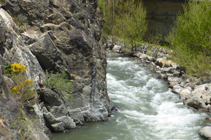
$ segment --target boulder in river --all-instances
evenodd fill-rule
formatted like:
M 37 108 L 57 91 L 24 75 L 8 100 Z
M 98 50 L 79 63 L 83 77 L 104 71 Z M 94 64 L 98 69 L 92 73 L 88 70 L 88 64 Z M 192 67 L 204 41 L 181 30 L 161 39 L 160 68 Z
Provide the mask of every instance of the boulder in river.
M 204 127 L 199 131 L 199 135 L 208 139 L 211 139 L 211 126 L 207 126 L 205 127 Z

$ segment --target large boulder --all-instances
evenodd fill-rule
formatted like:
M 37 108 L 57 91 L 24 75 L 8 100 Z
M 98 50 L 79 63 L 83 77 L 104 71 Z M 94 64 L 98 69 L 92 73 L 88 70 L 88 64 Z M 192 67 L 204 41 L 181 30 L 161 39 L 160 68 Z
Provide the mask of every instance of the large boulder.
M 185 99 L 185 97 L 191 94 L 192 89 L 189 87 L 185 87 L 187 88 L 182 89 L 179 94 L 181 99 Z
M 205 126 L 207 127 L 203 127 L 201 130 L 200 128 L 199 135 L 208 139 L 211 139 L 211 126 Z

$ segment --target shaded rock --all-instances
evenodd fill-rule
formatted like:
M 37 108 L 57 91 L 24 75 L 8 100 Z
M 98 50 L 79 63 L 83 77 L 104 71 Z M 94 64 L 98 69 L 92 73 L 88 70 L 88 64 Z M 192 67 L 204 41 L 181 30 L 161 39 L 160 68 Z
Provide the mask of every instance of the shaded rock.
M 47 88 L 43 88 L 45 89 L 39 89 L 41 90 L 37 93 L 40 95 L 41 100 L 43 100 L 47 105 L 52 106 L 58 106 L 62 104 L 62 101 L 57 93 Z
M 66 107 L 62 104 L 59 106 L 53 106 L 50 110 L 50 111 L 54 116 L 54 117 L 58 118 L 56 117 L 66 116 L 68 113 Z
M 65 130 L 65 129 L 62 124 L 62 122 L 58 123 L 56 123 L 51 125 L 51 126 L 53 130 L 53 131 L 57 132 L 61 132 Z
M 185 101 L 184 101 L 186 105 L 187 105 L 196 109 L 202 108 L 206 108 L 205 102 L 204 102 L 202 98 L 196 97 L 192 97 L 192 98 Z

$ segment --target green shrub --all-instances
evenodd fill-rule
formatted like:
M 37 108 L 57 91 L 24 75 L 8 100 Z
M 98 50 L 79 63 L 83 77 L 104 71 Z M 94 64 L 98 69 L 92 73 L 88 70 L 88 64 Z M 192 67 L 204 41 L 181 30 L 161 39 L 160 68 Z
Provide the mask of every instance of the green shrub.
M 0 4 L 5 3 L 8 1 L 6 0 L 0 0 Z
M 6 72 L 5 73 L 10 75 L 12 80 L 13 80 L 14 84 L 14 85 L 11 89 L 12 94 L 15 98 L 23 103 L 24 102 L 27 100 L 35 99 L 33 98 L 36 97 L 36 93 L 37 95 L 35 88 L 36 84 L 31 80 L 26 78 L 26 76 L 24 72 L 27 70 L 25 65 L 24 65 L 21 63 L 17 63 L 11 64 L 7 62 L 5 64 L 6 68 Z
M 105 21 L 103 28 L 104 33 L 108 35 L 117 36 L 124 39 L 128 42 L 134 46 L 136 42 L 140 42 L 143 40 L 143 36 L 147 30 L 146 13 L 145 9 L 144 9 L 141 1 L 137 0 L 130 0 L 130 2 L 122 0 L 98 0 L 99 8 L 103 14 Z
M 11 73 L 12 75 L 13 70 L 11 64 L 8 62 L 6 62 L 5 65 L 6 68 L 5 73 L 10 75 Z
M 22 33 L 27 29 L 28 23 L 27 25 L 28 22 L 26 17 L 20 16 L 14 16 L 13 21 L 14 19 L 14 21 L 18 26 L 20 30 L 21 34 Z
M 15 85 L 12 89 L 13 96 L 16 96 L 14 97 L 22 102 L 27 101 L 25 100 L 30 100 L 35 98 L 37 94 L 35 88 L 36 84 L 31 80 L 30 79 L 26 79 L 25 75 L 23 73 L 17 74 L 16 74 L 12 76 L 12 80 L 13 80 Z
M 54 74 L 53 73 L 53 72 L 48 73 L 48 71 L 46 74 L 47 78 L 45 82 L 44 82 L 46 86 L 52 88 L 52 87 L 56 89 L 56 91 L 61 93 L 62 92 L 68 92 L 72 91 L 73 87 L 71 82 L 69 80 L 65 72 L 60 73 L 58 72 Z M 70 95 L 68 95 L 69 97 L 70 99 Z
M 182 66 L 186 67 L 186 73 L 190 75 L 196 76 L 200 76 L 205 75 L 206 71 L 208 71 L 211 67 L 210 63 L 211 47 L 211 1 L 207 0 L 205 0 L 200 2 L 192 1 L 188 3 L 188 4 L 184 6 L 184 14 L 180 14 L 175 22 L 176 26 L 170 34 L 169 33 L 168 39 L 171 44 L 173 50 L 174 48 L 175 52 L 175 56 L 172 59 Z

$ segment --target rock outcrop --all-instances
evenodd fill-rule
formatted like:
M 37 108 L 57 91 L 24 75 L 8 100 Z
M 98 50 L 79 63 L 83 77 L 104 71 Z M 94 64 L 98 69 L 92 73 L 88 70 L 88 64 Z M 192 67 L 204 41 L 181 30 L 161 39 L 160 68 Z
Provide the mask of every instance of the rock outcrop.
M 101 29 L 103 25 L 103 20 L 100 13 L 97 8 L 97 0 L 85 0 L 81 1 L 71 0 L 43 0 L 45 1 L 35 0 L 7 0 L 0 4 L 0 65 L 4 75 L 5 67 L 5 62 L 16 63 L 22 62 L 27 67 L 26 74 L 27 78 L 32 80 L 37 84 L 36 88 L 40 98 L 33 105 L 33 110 L 43 126 L 42 130 L 61 131 L 74 128 L 79 124 L 90 121 L 103 121 L 107 120 L 113 106 L 111 101 L 107 93 L 106 74 L 106 57 L 105 48 L 102 44 L 101 35 Z M 64 96 L 52 87 L 46 87 L 43 83 L 46 78 L 46 71 L 61 72 L 65 72 L 73 85 L 73 91 L 69 92 L 72 98 L 69 100 Z M 10 100 L 9 90 L 12 86 L 10 77 L 4 76 L 3 80 L 7 79 L 6 82 L 2 82 L 0 86 L 3 86 L 1 93 L 2 97 L 0 102 L 5 102 L 5 100 Z M 9 119 L 4 113 L 1 117 Z

